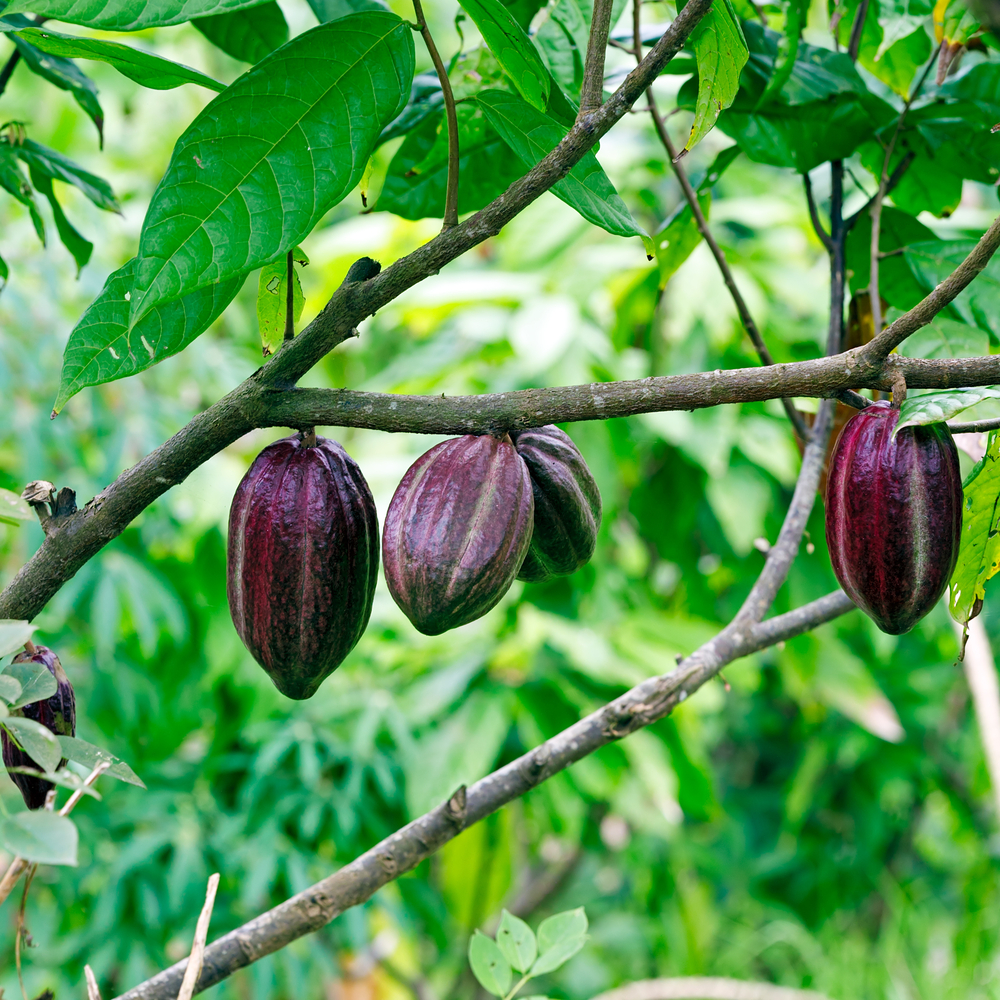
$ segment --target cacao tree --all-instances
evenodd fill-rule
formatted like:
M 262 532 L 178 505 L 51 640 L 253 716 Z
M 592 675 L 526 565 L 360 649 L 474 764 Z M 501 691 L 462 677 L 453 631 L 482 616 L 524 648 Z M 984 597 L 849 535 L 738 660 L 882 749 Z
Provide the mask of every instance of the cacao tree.
M 0 179 L 11 224 L 0 235 L 5 300 L 31 284 L 43 265 L 4 234 L 54 230 L 85 282 L 96 250 L 62 208 L 102 229 L 99 256 L 109 275 L 58 336 L 64 358 L 32 360 L 52 395 L 50 430 L 10 417 L 31 473 L 5 469 L 0 512 L 12 540 L 0 616 L 13 639 L 1 681 L 4 758 L 29 810 L 5 818 L 0 837 L 13 857 L 1 895 L 28 866 L 75 862 L 77 830 L 65 815 L 42 816 L 52 789 L 66 784 L 78 798 L 101 771 L 141 784 L 127 764 L 74 734 L 102 716 L 156 715 L 144 680 L 158 657 L 199 658 L 213 672 L 252 656 L 295 705 L 228 676 L 217 683 L 215 774 L 189 773 L 189 788 L 208 780 L 232 825 L 319 839 L 276 879 L 270 850 L 169 846 L 191 873 L 223 872 L 222 894 L 237 898 L 189 983 L 200 992 L 281 952 L 294 964 L 298 940 L 315 934 L 309 965 L 319 970 L 325 942 L 385 969 L 416 996 L 475 989 L 464 961 L 470 933 L 475 977 L 499 996 L 515 984 L 483 972 L 494 952 L 527 977 L 533 965 L 499 943 L 524 923 L 494 895 L 489 859 L 514 849 L 506 806 L 558 813 L 568 777 L 620 751 L 622 773 L 672 775 L 676 796 L 652 778 L 633 795 L 706 824 L 719 805 L 671 714 L 730 664 L 758 654 L 802 664 L 816 690 L 837 684 L 815 671 L 819 651 L 842 666 L 834 705 L 889 747 L 905 735 L 874 662 L 882 655 L 956 657 L 963 647 L 937 619 L 944 587 L 959 627 L 978 622 L 996 569 L 998 319 L 994 291 L 1000 223 L 975 216 L 1000 174 L 999 42 L 964 5 L 687 2 L 683 5 L 478 0 L 452 5 L 313 0 L 293 17 L 273 2 L 7 0 L 0 22 L 10 53 L 0 76 L 0 100 L 23 100 L 0 134 Z M 499 342 L 483 333 L 507 292 L 457 295 L 454 315 L 436 316 L 417 291 L 495 252 L 554 194 L 576 229 L 532 234 L 559 258 L 597 231 L 616 284 L 613 308 L 593 303 L 562 351 L 574 380 L 540 368 L 436 382 L 429 360 L 401 346 L 435 329 L 439 351 Z M 166 136 L 151 114 L 146 138 L 168 152 L 136 233 L 112 185 L 59 150 L 58 128 L 42 143 L 17 85 L 66 90 L 105 141 L 106 121 L 89 66 L 120 87 L 212 93 Z M 224 341 L 223 330 L 266 359 L 250 373 L 201 364 L 190 401 L 143 429 L 143 448 L 97 443 L 83 469 L 58 460 L 58 435 L 141 419 L 141 391 L 166 359 Z M 786 254 L 822 254 L 824 309 L 777 275 L 760 295 L 747 226 L 717 207 L 792 182 L 812 235 Z M 90 935 L 68 967 L 95 966 L 94 990 L 131 999 L 178 996 L 190 960 L 175 941 L 201 903 L 174 889 L 184 926 L 158 921 L 163 945 L 126 954 Z M 181 558 L 170 548 L 182 525 L 156 513 L 163 497 L 236 446 L 243 482 L 203 489 L 230 505 L 228 564 L 215 534 Z M 448 437 L 415 450 L 381 519 L 384 578 L 403 615 L 377 607 L 378 512 L 359 457 L 315 428 Z M 413 975 L 345 927 L 387 885 L 428 950 Z M 110 627 L 89 623 L 106 679 L 73 698 L 71 655 L 31 637 L 59 633 L 84 601 Z M 804 749 L 767 867 L 779 871 L 833 750 Z M 142 824 L 140 803 L 121 834 L 149 865 L 105 907 L 148 913 L 164 838 Z M 376 682 L 351 686 L 380 660 L 420 661 L 423 740 Z M 458 942 L 437 938 L 428 861 L 440 853 L 471 888 Z M 162 698 L 164 757 L 200 759 L 182 685 Z M 977 815 L 975 800 L 945 760 L 939 789 L 925 790 L 924 816 Z M 361 213 L 406 226 L 350 261 L 330 251 Z M 624 834 L 591 777 L 592 812 L 577 815 L 578 838 L 623 845 Z M 585 679 L 568 696 L 542 706 L 533 667 L 552 656 Z M 621 608 L 685 609 L 688 634 L 643 633 Z M 148 50 L 184 24 L 209 73 Z M 717 344 L 694 316 L 727 297 L 741 334 Z M 252 736 L 254 699 L 273 697 L 289 726 Z M 619 441 L 613 470 L 589 464 L 588 427 Z M 695 303 L 687 285 L 702 262 L 719 269 L 713 302 Z M 345 742 L 307 707 L 319 690 L 324 712 L 357 712 Z M 579 862 L 582 849 L 554 859 L 534 912 Z M 522 343 L 551 341 L 557 317 L 544 311 L 525 317 Z M 965 487 L 952 435 L 990 433 L 968 465 Z M 204 608 L 228 604 L 233 622 L 188 632 Z M 549 979 L 549 993 L 577 996 L 611 985 Z M 460 717 L 457 770 L 435 741 Z M 25 367 L 32 341 L 3 342 L 11 374 Z M 134 670 L 117 664 L 119 628 L 134 634 Z M 682 506 L 694 461 L 708 505 Z M 614 656 L 607 655 L 602 606 L 618 607 Z M 632 461 L 638 426 L 659 435 L 640 464 Z M 114 391 L 133 402 L 113 420 L 99 410 Z M 327 287 L 302 327 L 310 279 Z M 260 994 L 302 993 L 310 972 Z M 46 291 L 47 307 L 81 297 L 60 285 Z M 861 621 L 856 605 L 886 634 L 908 633 L 898 647 Z M 684 357 L 669 346 L 688 309 Z M 886 781 L 878 808 L 905 811 Z M 490 848 L 462 870 L 473 835 Z M 850 643 L 834 632 L 842 615 L 856 621 Z M 729 956 L 741 979 L 768 973 Z M 154 574 L 138 555 L 170 550 Z M 254 878 L 286 898 L 269 908 Z M 249 346 L 244 319 L 255 312 L 260 336 Z M 144 758 L 152 726 L 130 747 Z M 280 771 L 294 742 L 297 773 Z M 747 463 L 728 467 L 734 441 Z M 660 894 L 685 895 L 682 877 Z

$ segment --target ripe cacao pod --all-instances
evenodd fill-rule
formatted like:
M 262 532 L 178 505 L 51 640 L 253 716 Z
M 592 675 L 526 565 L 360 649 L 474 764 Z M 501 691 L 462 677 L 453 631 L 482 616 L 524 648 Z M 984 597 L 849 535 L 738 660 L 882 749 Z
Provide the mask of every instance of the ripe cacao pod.
M 234 495 L 229 524 L 227 589 L 233 622 L 244 644 L 282 693 L 293 699 L 311 698 L 323 680 L 338 667 L 363 634 L 370 616 L 378 570 L 378 523 L 373 497 L 360 469 L 337 442 L 309 435 L 290 436 L 267 447 L 256 458 Z
M 517 452 L 526 463 L 530 474 L 534 501 L 534 520 L 530 547 L 518 575 L 518 579 L 539 583 L 554 576 L 568 576 L 588 562 L 593 554 L 601 518 L 601 497 L 596 483 L 580 452 L 567 434 L 552 424 L 512 434 Z
M 57 691 L 47 699 L 25 705 L 12 711 L 12 715 L 28 718 L 44 726 L 56 735 L 75 736 L 75 692 L 57 656 L 49 647 L 38 645 L 13 657 L 14 664 L 28 662 L 42 664 L 51 672 L 57 683 Z M 37 809 L 44 806 L 48 791 L 54 787 L 50 782 L 22 773 L 11 773 L 10 777 L 20 791 L 28 809 Z M 3 760 L 6 768 L 23 767 L 42 769 L 27 753 L 18 747 L 5 730 L 0 733 Z M 64 758 L 58 766 L 67 764 Z
M 528 468 L 508 438 L 501 441 L 489 435 L 468 435 L 438 444 L 413 463 L 396 490 L 386 515 L 383 538 L 383 560 L 386 580 L 393 598 L 418 630 L 433 636 L 477 619 L 497 604 L 512 584 L 527 552 L 532 532 L 533 498 Z
M 892 439 L 900 413 L 883 400 L 857 413 L 843 429 L 832 457 L 826 496 L 826 535 L 834 572 L 846 593 L 887 634 L 901 634 L 910 630 L 937 603 L 953 572 L 958 555 L 962 518 L 962 486 L 957 451 L 948 429 L 941 424 L 904 428 Z

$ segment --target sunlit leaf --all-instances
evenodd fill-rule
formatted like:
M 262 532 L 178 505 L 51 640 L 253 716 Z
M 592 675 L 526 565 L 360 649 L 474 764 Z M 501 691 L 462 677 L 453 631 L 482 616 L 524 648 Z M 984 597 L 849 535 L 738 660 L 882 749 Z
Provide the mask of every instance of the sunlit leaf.
M 0 488 L 0 523 L 12 525 L 34 520 L 34 515 L 30 506 L 15 493 L 9 490 Z
M 501 918 L 496 935 L 496 944 L 504 957 L 514 969 L 522 973 L 528 971 L 537 956 L 537 946 L 535 936 L 527 924 L 504 909 L 501 914 Z
M 0 658 L 19 650 L 30 640 L 37 627 L 26 621 L 7 619 L 0 619 Z
M 691 40 L 698 66 L 698 92 L 695 104 L 695 117 L 685 149 L 690 150 L 713 128 L 721 112 L 732 104 L 739 88 L 740 75 L 749 55 L 743 32 L 730 0 L 714 3 L 692 33 Z
M 903 427 L 923 425 L 946 421 L 962 411 L 986 399 L 1000 398 L 1000 386 L 994 386 L 929 392 L 918 395 L 908 395 L 901 408 L 899 420 L 894 433 L 898 433 Z
M 270 355 L 276 351 L 284 339 L 287 311 L 288 279 L 288 265 L 287 258 L 265 266 L 261 270 L 258 283 L 257 310 L 258 323 L 264 356 Z M 304 298 L 300 281 L 293 264 L 292 271 L 293 321 L 298 322 L 304 306 Z M 292 258 L 300 263 L 308 263 L 308 259 L 302 260 L 301 250 L 299 258 Z
M 17 13 L 41 15 L 46 18 L 114 31 L 137 31 L 147 28 L 174 25 L 199 17 L 206 17 L 254 6 L 263 0 L 143 0 L 139 4 L 133 0 L 11 0 L 5 11 L 7 15 Z

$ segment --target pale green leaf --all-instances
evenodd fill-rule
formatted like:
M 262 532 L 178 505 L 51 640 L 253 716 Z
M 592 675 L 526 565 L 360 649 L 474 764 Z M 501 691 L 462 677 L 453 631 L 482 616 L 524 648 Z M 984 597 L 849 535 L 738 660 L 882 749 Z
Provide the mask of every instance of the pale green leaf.
M 142 229 L 130 321 L 134 325 L 156 306 L 220 281 L 226 281 L 276 259 L 299 243 L 361 177 L 381 130 L 405 107 L 413 75 L 414 53 L 411 27 L 391 13 L 373 11 L 347 16 L 304 32 L 256 65 L 206 107 L 178 140 L 169 168 L 153 195 Z
M 528 971 L 537 956 L 537 946 L 534 934 L 525 922 L 503 909 L 496 936 L 496 943 L 504 957 L 514 969 L 522 973 Z
M 900 410 L 900 416 L 894 434 L 905 427 L 923 425 L 946 421 L 960 412 L 987 399 L 1000 398 L 1000 386 L 992 386 L 950 390 L 907 396 Z
M 257 303 L 257 316 L 264 357 L 274 353 L 283 342 L 286 320 L 288 285 L 287 279 L 288 271 L 287 258 L 262 267 L 259 277 Z M 293 318 L 295 322 L 299 321 L 304 305 L 304 298 L 299 277 L 293 266 L 292 272 L 293 286 Z
M 20 689 L 11 706 L 16 709 L 50 697 L 57 692 L 57 680 L 52 673 L 44 664 L 28 661 L 10 663 L 0 677 L 0 681 L 9 678 L 15 681 Z
M 55 771 L 58 767 L 62 756 L 62 752 L 56 736 L 44 726 L 34 720 L 12 716 L 4 720 L 4 725 L 24 751 L 44 770 Z
M 1000 569 L 1000 433 L 994 431 L 990 433 L 987 450 L 982 460 L 976 465 L 963 485 L 963 515 L 960 547 L 957 564 L 950 582 L 950 611 L 955 620 L 964 625 L 978 613 L 977 604 L 984 599 L 985 585 Z
M 21 522 L 34 520 L 34 515 L 30 506 L 15 493 L 9 490 L 0 488 L 0 523 L 15 525 Z
M 17 773 L 29 775 L 73 791 L 79 791 L 100 801 L 102 796 L 91 786 L 86 785 L 78 775 L 64 767 L 56 771 L 43 771 L 36 768 L 16 766 L 18 767 L 7 767 L 7 773 Z
M 37 627 L 26 621 L 6 619 L 0 619 L 0 657 L 5 656 L 22 648 L 31 638 Z
M 189 67 L 118 42 L 72 36 L 45 28 L 31 27 L 20 30 L 18 35 L 42 51 L 51 55 L 69 58 L 82 58 L 106 62 L 128 78 L 148 88 L 162 90 L 175 88 L 184 84 L 193 83 L 218 92 L 225 89 L 225 85 Z
M 512 970 L 496 943 L 490 938 L 476 930 L 469 944 L 469 959 L 472 970 L 476 978 L 485 990 L 496 996 L 504 996 L 510 988 L 512 980 Z
M 44 809 L 22 812 L 4 818 L 0 823 L 0 840 L 8 851 L 29 861 L 44 864 L 75 866 L 77 862 L 78 834 L 77 828 L 70 819 Z
M 700 231 L 690 206 L 685 201 L 663 225 L 653 237 L 656 258 L 660 273 L 659 284 L 662 290 L 674 274 L 687 259 L 702 239 Z M 711 191 L 699 195 L 698 201 L 704 215 L 708 218 L 711 202 Z
M 147 28 L 179 24 L 194 18 L 210 16 L 257 5 L 265 0 L 11 0 L 4 13 L 8 15 L 16 13 L 39 15 L 51 19 L 114 31 L 137 31 Z
M 535 976 L 554 971 L 580 950 L 586 942 L 588 923 L 585 911 L 581 908 L 556 914 L 543 921 L 539 926 L 537 934 L 539 955 L 531 969 L 531 974 Z
M 16 701 L 20 696 L 22 689 L 18 679 L 5 673 L 0 675 L 0 698 L 8 705 Z
M 61 736 L 57 737 L 61 749 L 62 755 L 93 770 L 98 764 L 105 761 L 110 762 L 111 767 L 103 773 L 138 787 L 145 788 L 144 784 L 127 764 L 107 751 L 87 742 L 74 737 Z
M 488 46 L 523 98 L 540 112 L 545 110 L 550 92 L 551 78 L 537 50 L 526 33 L 499 0 L 460 0 L 462 6 L 476 25 Z

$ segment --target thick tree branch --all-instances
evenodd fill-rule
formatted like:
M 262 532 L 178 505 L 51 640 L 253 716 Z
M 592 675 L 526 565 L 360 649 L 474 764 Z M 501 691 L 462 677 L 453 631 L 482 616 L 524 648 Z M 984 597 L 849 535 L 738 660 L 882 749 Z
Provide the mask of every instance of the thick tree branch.
M 613 0 L 594 0 L 591 24 L 582 84 L 579 115 L 584 116 L 600 108 L 603 102 L 605 61 L 612 16 Z
M 447 802 L 407 825 L 334 874 L 212 943 L 206 950 L 198 992 L 306 934 L 319 929 L 342 912 L 370 898 L 379 888 L 415 867 L 458 833 L 596 750 L 665 716 L 729 663 L 773 643 L 813 628 L 854 607 L 833 594 L 762 624 L 736 629 L 732 625 L 684 660 L 668 674 L 650 678 L 526 754 L 465 789 L 459 789 Z M 174 1000 L 187 965 L 185 959 L 122 995 L 118 1000 Z

